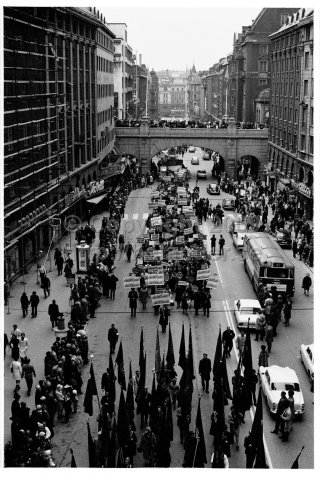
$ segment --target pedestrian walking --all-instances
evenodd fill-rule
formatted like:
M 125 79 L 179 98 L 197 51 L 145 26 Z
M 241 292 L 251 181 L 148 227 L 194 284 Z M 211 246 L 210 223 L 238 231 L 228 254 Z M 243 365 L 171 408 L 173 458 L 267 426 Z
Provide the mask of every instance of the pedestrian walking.
M 164 306 L 165 307 L 160 307 L 159 314 L 159 325 L 161 325 L 162 331 L 162 333 L 165 333 L 169 322 L 170 313 L 169 309 Z
M 261 345 L 261 350 L 258 357 L 258 366 L 268 367 L 268 360 L 269 354 L 266 350 L 266 346 L 265 345 Z
M 28 339 L 29 338 L 26 338 L 24 331 L 23 333 L 22 331 L 21 336 L 18 340 L 19 356 L 21 360 L 21 361 L 27 357 L 27 351 L 29 346 Z
M 115 276 L 113 272 L 112 272 L 109 279 L 110 291 L 110 299 L 113 300 L 115 299 L 115 293 L 117 285 L 117 283 L 119 279 Z
M 286 396 L 286 392 L 282 390 L 281 395 L 281 396 L 279 400 L 276 412 L 276 421 L 275 426 L 272 432 L 270 433 L 278 434 L 282 419 L 281 416 L 286 408 L 288 408 L 290 404 Z
M 210 241 L 211 243 L 211 254 L 214 255 L 215 255 L 216 247 L 216 238 L 214 234 L 213 234 Z
M 108 331 L 108 340 L 110 344 L 110 352 L 112 355 L 115 351 L 115 348 L 118 341 L 119 335 L 118 330 L 113 323 L 111 326 L 109 330 Z
M 23 316 L 24 319 L 28 313 L 28 307 L 30 303 L 28 298 L 26 292 L 23 292 L 21 296 L 20 300 Z
M 312 281 L 309 273 L 307 273 L 303 279 L 302 283 L 302 287 L 306 296 L 309 296 L 309 291 L 312 284 Z
M 264 330 L 266 323 L 266 319 L 264 314 L 262 310 L 260 310 L 259 313 L 256 318 L 255 331 L 256 335 L 254 340 L 258 341 L 260 337 L 261 342 L 264 338 Z
M 180 388 L 177 382 L 177 379 L 174 377 L 170 383 L 169 386 L 169 394 L 170 392 L 172 406 L 174 410 L 176 409 L 177 397 L 180 390 Z
M 234 406 L 232 406 L 230 410 L 230 413 L 228 417 L 228 421 L 230 428 L 230 436 L 235 440 L 236 450 L 239 450 L 239 435 L 240 423 L 242 422 L 243 418 L 242 414 L 238 411 L 236 410 Z
M 51 283 L 49 278 L 45 275 L 44 276 L 42 280 L 42 286 L 44 293 L 44 298 L 48 297 L 47 296 L 47 295 L 50 296 L 50 289 Z
M 131 260 L 132 252 L 133 252 L 133 248 L 130 242 L 129 241 L 125 248 L 125 252 L 127 257 L 128 262 L 132 261 Z
M 199 363 L 199 375 L 201 376 L 202 388 L 202 389 L 206 391 L 206 393 L 209 393 L 209 384 L 211 369 L 211 361 L 208 357 L 206 353 L 204 353 L 202 358 Z
M 20 383 L 22 376 L 22 368 L 21 363 L 19 359 L 13 359 L 10 366 L 10 370 L 12 374 L 12 376 L 15 381 L 15 387 L 14 392 L 17 392 L 19 389 L 20 391 Z
M 226 330 L 223 332 L 222 337 L 222 342 L 223 344 L 226 357 L 226 358 L 230 357 L 230 354 L 233 347 L 233 340 L 235 336 L 235 334 L 233 330 L 228 326 Z
M 146 285 L 142 285 L 140 289 L 140 298 L 142 303 L 143 309 L 146 309 L 146 307 L 148 296 L 148 289 Z
M 58 276 L 62 275 L 63 269 L 64 259 L 60 251 L 60 255 L 58 255 L 55 261 L 56 267 L 57 265 Z
M 267 350 L 269 354 L 271 351 L 274 335 L 273 336 L 274 331 L 273 326 L 269 323 L 267 323 L 265 327 L 265 340 L 267 344 Z
M 4 332 L 4 360 L 6 357 L 6 352 L 7 348 L 9 345 L 8 335 Z
M 53 327 L 57 327 L 57 322 L 59 314 L 59 307 L 56 303 L 56 301 L 54 298 L 48 308 L 48 312 L 52 326 L 52 330 L 55 328 Z
M 33 366 L 30 362 L 30 359 L 26 359 L 23 366 L 22 367 L 22 378 L 25 378 L 27 386 L 27 395 L 30 396 L 33 383 L 33 377 L 37 377 L 36 376 L 35 370 Z
M 131 316 L 136 317 L 137 302 L 138 296 L 137 291 L 134 289 L 136 288 L 131 288 L 131 289 L 128 295 L 129 300 L 129 304 L 131 311 Z
M 31 318 L 37 317 L 37 308 L 40 301 L 39 296 L 35 293 L 37 292 L 33 291 L 31 296 L 30 297 L 30 303 L 32 311 L 31 312 Z
M 156 463 L 157 453 L 157 441 L 155 436 L 150 427 L 147 427 L 144 433 L 142 434 L 139 445 L 137 448 L 137 452 L 142 453 L 145 463 L 145 467 L 154 467 Z
M 123 234 L 120 234 L 118 240 L 119 244 L 119 248 L 120 252 L 123 252 L 124 250 L 124 245 L 125 241 L 124 236 Z
M 38 271 L 40 276 L 40 288 L 43 288 L 42 283 L 43 279 L 46 274 L 46 270 L 43 264 L 42 267 L 41 265 Z
M 245 343 L 245 337 L 244 332 L 242 329 L 240 333 L 237 337 L 236 340 L 236 347 L 239 353 L 239 357 L 243 352 Z
M 202 302 L 204 313 L 208 318 L 211 306 L 211 299 L 210 301 L 211 296 L 210 293 L 207 292 L 204 296 L 202 300 Z
M 225 240 L 223 236 L 224 235 L 220 235 L 220 238 L 218 244 L 219 242 L 219 255 L 223 255 L 224 251 Z
M 145 425 L 147 425 L 150 412 L 151 400 L 151 395 L 148 391 L 148 387 L 144 387 L 144 388 L 137 399 L 136 402 L 141 415 L 141 423 L 140 428 L 144 428 Z
M 292 303 L 290 299 L 291 298 L 287 298 L 287 300 L 284 306 L 283 310 L 284 318 L 284 322 L 285 326 L 289 326 L 289 324 L 291 317 L 292 307 Z

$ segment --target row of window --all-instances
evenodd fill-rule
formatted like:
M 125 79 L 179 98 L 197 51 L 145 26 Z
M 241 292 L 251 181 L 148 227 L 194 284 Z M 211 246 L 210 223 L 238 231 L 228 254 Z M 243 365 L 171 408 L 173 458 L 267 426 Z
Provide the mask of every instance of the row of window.
M 114 72 L 113 61 L 110 61 L 107 59 L 98 55 L 97 58 L 97 70 L 100 71 L 111 73 L 113 73 Z
M 114 92 L 114 84 L 98 84 L 97 87 L 97 97 L 100 98 L 110 97 L 113 96 Z
M 115 132 L 113 128 L 112 130 L 106 132 L 106 135 L 101 138 L 102 139 L 98 140 L 98 153 L 99 153 L 108 145 L 113 141 L 115 136 Z
M 298 148 L 303 152 L 313 155 L 314 151 L 314 139 L 312 135 L 306 136 L 308 135 L 300 134 L 300 147 L 298 147 L 297 142 L 297 136 L 290 133 L 285 130 L 279 129 L 275 127 L 271 127 L 270 132 L 272 141 L 283 148 L 289 151 L 295 152 Z
M 273 110 L 274 108 L 274 117 L 280 120 L 289 120 L 291 123 L 292 121 L 296 124 L 298 121 L 298 109 L 296 108 L 293 109 L 292 107 L 274 105 Z M 314 111 L 313 107 L 307 107 L 302 109 L 302 126 L 305 127 L 309 119 L 310 126 L 314 126 Z
M 99 30 L 97 32 L 97 43 L 98 43 L 103 46 L 107 49 L 111 51 L 114 51 L 113 41 L 110 37 Z
M 97 118 L 98 122 L 97 120 L 98 125 L 100 125 L 106 122 L 111 121 L 112 121 L 113 117 L 113 108 L 111 105 L 111 107 L 105 110 L 98 113 Z

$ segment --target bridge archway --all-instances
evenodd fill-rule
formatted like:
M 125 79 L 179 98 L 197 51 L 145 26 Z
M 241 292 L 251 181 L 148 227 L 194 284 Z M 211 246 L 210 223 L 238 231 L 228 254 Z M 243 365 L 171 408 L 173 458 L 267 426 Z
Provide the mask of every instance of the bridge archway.
M 255 156 L 251 155 L 244 155 L 238 160 L 237 169 L 238 178 L 242 179 L 246 179 L 248 176 L 257 177 L 259 173 L 259 161 Z

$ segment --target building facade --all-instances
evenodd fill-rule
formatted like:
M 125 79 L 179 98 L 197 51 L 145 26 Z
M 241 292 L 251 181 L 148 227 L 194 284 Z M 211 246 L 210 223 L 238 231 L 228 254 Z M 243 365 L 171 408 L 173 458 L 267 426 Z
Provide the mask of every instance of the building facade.
M 182 76 L 165 76 L 160 79 L 159 84 L 159 116 L 162 118 L 186 118 L 186 98 L 187 84 L 186 79 Z
M 76 8 L 25 7 L 4 7 L 4 224 L 5 246 L 5 277 L 8 281 L 23 271 L 45 251 L 53 240 L 53 231 L 50 226 L 50 217 L 55 215 L 60 219 L 61 227 L 55 232 L 58 236 L 63 228 L 64 220 L 71 213 L 82 216 L 82 200 L 87 184 L 98 178 L 98 161 L 113 148 L 114 140 L 112 81 L 113 40 L 114 36 L 106 26 L 103 18 L 93 10 Z M 101 133 L 108 128 L 106 139 L 101 142 Z M 99 64 L 104 70 L 98 70 Z
M 155 71 L 152 69 L 150 73 L 150 84 L 148 92 L 149 96 L 148 105 L 149 103 L 148 112 L 152 120 L 157 120 L 159 117 L 159 80 L 157 75 Z
M 227 58 L 222 58 L 219 62 L 215 64 L 210 68 L 208 73 L 202 80 L 205 87 L 205 114 L 204 118 L 210 120 L 221 120 L 227 116 L 227 87 L 228 89 L 227 80 L 228 63 Z
M 269 175 L 275 184 L 275 187 L 282 188 L 281 184 L 285 184 L 295 192 L 297 207 L 303 208 L 308 219 L 313 217 L 313 172 L 314 134 L 313 129 L 314 121 L 313 80 L 313 45 L 314 41 L 313 16 L 313 10 L 303 8 L 288 17 L 284 25 L 277 31 L 270 36 L 271 42 L 271 99 L 269 141 L 269 150 L 271 169 Z

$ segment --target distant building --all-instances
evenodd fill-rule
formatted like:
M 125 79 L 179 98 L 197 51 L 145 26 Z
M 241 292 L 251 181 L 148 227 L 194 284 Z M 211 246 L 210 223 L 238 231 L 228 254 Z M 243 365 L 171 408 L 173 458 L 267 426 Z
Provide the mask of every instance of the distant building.
M 187 83 L 185 78 L 181 77 L 163 76 L 159 81 L 159 116 L 162 118 L 186 118 L 186 95 Z
M 227 115 L 228 106 L 227 103 L 227 76 L 228 62 L 227 58 L 222 58 L 219 62 L 213 65 L 209 70 L 208 74 L 203 77 L 202 81 L 205 86 L 205 118 L 209 120 L 218 120 L 222 121 Z
M 202 119 L 205 113 L 204 96 L 204 88 L 200 76 L 197 72 L 194 64 L 187 78 L 187 91 L 188 115 L 190 120 L 198 120 Z
M 150 118 L 154 120 L 159 118 L 159 80 L 155 71 L 151 69 L 150 76 L 151 76 L 151 80 L 149 90 L 149 105 L 148 112 L 150 116 Z
M 294 191 L 299 207 L 303 209 L 309 220 L 313 215 L 313 176 L 314 130 L 313 54 L 314 42 L 313 10 L 304 8 L 288 16 L 282 27 L 270 35 L 271 45 L 271 90 L 269 140 L 270 158 L 270 171 L 266 173 L 274 187 L 283 189 L 285 184 Z

